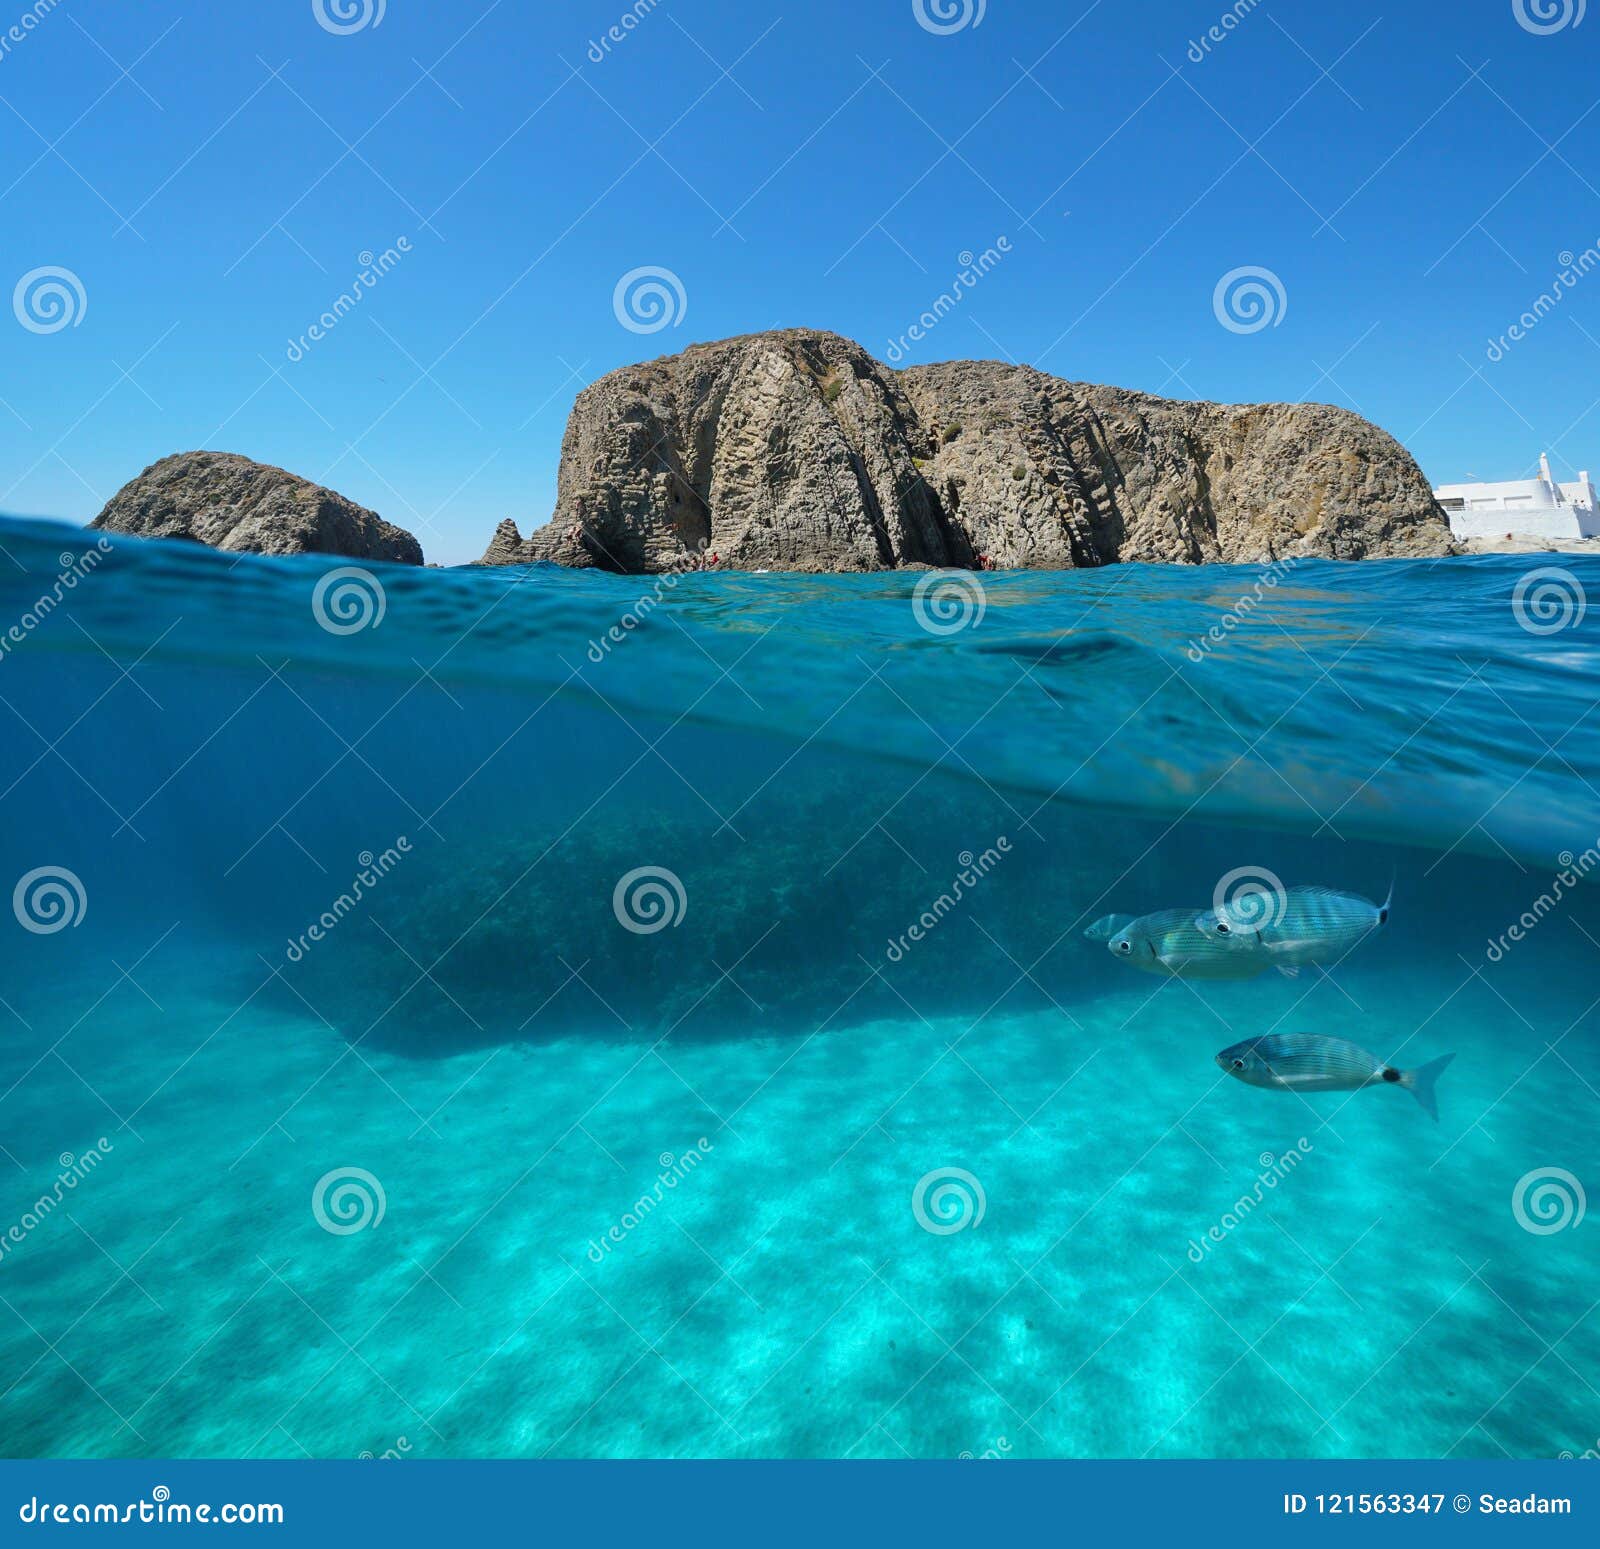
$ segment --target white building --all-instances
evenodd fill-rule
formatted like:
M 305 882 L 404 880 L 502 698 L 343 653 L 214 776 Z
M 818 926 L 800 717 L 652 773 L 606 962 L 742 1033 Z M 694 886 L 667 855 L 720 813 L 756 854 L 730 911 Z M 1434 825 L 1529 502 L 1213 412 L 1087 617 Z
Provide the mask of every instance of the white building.
M 1539 477 L 1523 481 L 1445 485 L 1434 489 L 1434 495 L 1447 514 L 1454 536 L 1500 538 L 1508 535 L 1558 539 L 1600 537 L 1600 504 L 1588 472 L 1581 472 L 1577 482 L 1560 484 L 1552 476 L 1547 455 L 1541 455 Z

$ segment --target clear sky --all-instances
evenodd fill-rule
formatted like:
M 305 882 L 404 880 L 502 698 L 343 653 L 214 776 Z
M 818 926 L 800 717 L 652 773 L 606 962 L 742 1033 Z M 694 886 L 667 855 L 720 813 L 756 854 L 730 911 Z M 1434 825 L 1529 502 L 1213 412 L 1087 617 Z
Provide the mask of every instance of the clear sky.
M 1547 447 L 1561 472 L 1600 466 L 1600 273 L 1582 277 L 1523 338 L 1489 350 L 1574 257 L 1600 244 L 1600 9 L 1571 26 L 1581 0 L 1099 0 L 569 0 L 286 0 L 271 5 L 170 0 L 0 0 L 0 301 L 0 465 L 0 510 L 83 520 L 157 456 L 201 446 L 241 452 L 326 483 L 416 532 L 434 561 L 475 558 L 505 515 L 529 529 L 549 518 L 563 425 L 576 388 L 612 368 L 699 341 L 783 324 L 832 327 L 883 357 L 974 255 L 1006 239 L 1011 250 L 904 359 L 1011 358 L 1072 378 L 1229 401 L 1321 399 L 1359 410 L 1401 437 L 1435 480 L 1524 476 Z M 651 265 L 682 283 L 682 315 L 653 334 L 629 330 L 613 308 L 618 280 Z M 1218 322 L 1216 284 L 1244 266 L 1269 270 L 1270 327 Z M 320 341 L 306 332 L 391 247 L 398 258 Z

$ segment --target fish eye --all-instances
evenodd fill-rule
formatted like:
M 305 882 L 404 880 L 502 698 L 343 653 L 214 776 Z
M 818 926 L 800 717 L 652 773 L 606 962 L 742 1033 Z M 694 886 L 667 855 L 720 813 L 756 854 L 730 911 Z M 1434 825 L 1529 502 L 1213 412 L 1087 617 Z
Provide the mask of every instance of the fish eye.
M 1116 944 L 1116 950 L 1120 953 L 1126 955 L 1131 951 L 1131 942 L 1125 939 Z
M 1245 1063 L 1243 1059 L 1235 1059 L 1232 1063 L 1232 1068 L 1235 1070 L 1242 1070 Z
M 1218 934 L 1226 935 L 1231 933 L 1231 927 L 1224 921 L 1220 919 L 1216 923 L 1215 927 Z

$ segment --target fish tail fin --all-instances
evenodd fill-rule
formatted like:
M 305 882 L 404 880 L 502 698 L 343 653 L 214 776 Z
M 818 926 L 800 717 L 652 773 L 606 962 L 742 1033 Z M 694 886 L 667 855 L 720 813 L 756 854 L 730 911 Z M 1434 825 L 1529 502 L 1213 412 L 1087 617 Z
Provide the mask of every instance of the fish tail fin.
M 1439 1115 L 1436 1097 L 1436 1086 L 1439 1077 L 1455 1058 L 1453 1053 L 1441 1057 L 1402 1075 L 1402 1085 L 1412 1093 L 1419 1103 L 1434 1121 L 1438 1123 Z
M 1380 926 L 1387 923 L 1391 909 L 1397 873 L 1396 868 L 1391 869 L 1391 878 L 1386 898 L 1378 910 L 1378 922 Z

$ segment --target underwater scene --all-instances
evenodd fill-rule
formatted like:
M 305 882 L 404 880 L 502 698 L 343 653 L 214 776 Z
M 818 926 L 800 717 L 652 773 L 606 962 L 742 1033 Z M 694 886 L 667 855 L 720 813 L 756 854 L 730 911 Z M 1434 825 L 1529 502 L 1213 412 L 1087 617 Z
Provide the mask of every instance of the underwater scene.
M 1594 561 L 1529 557 L 968 574 L 622 576 L 542 567 L 448 571 L 232 555 L 15 520 L 0 531 L 0 1449 L 65 1457 L 1563 1457 L 1600 1447 L 1600 1232 L 1586 1214 L 1600 1147 L 1600 638 Z

